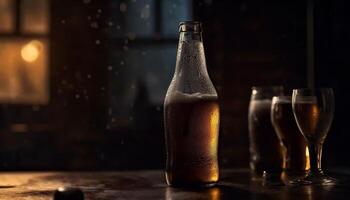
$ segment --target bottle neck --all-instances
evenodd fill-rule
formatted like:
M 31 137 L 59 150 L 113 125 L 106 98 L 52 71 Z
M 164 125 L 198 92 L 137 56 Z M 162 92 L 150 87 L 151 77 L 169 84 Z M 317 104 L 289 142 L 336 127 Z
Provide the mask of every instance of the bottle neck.
M 178 50 L 177 54 L 176 73 L 180 73 L 179 72 L 184 70 L 187 76 L 188 75 L 193 75 L 193 73 L 205 75 L 207 76 L 206 62 L 205 57 L 204 50 L 201 33 L 199 32 L 180 32 L 180 36 Z
M 200 32 L 180 32 L 180 35 L 179 42 L 186 41 L 197 41 L 202 42 L 202 33 Z
M 202 39 L 201 31 L 180 31 L 179 44 L 177 54 L 175 74 L 174 74 L 170 89 L 167 91 L 172 91 L 172 90 L 188 94 L 198 93 L 205 94 L 217 95 L 216 91 L 209 77 L 207 70 L 204 49 Z

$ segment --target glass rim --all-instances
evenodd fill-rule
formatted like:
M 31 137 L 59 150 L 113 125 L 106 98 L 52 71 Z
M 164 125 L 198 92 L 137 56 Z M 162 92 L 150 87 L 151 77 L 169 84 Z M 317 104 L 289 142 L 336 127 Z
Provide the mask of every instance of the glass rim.
M 284 87 L 281 85 L 268 85 L 264 86 L 252 86 L 251 89 L 254 90 L 265 90 L 278 89 L 282 89 L 283 91 Z
M 278 96 L 273 96 L 272 99 L 272 103 L 291 103 L 292 101 L 292 96 L 286 95 L 282 95 Z
M 273 96 L 273 98 L 278 99 L 285 100 L 289 100 L 290 99 L 291 101 L 292 97 L 291 95 L 279 95 L 277 96 Z
M 323 87 L 319 88 L 296 88 L 291 91 L 322 91 L 333 90 L 333 88 L 327 87 Z

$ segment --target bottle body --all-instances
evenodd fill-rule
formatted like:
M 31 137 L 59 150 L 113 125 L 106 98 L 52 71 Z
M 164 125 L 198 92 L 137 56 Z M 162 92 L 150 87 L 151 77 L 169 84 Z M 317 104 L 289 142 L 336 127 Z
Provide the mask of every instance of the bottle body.
M 166 166 L 166 180 L 169 185 L 174 186 L 184 187 L 188 186 L 192 187 L 213 185 L 219 180 L 219 170 L 217 154 L 218 146 L 219 120 L 219 108 L 217 94 L 213 85 L 207 73 L 205 59 L 203 44 L 200 38 L 192 34 L 198 34 L 197 32 L 180 32 L 180 38 L 177 56 L 176 69 L 173 79 L 168 89 L 164 104 L 164 119 L 167 157 Z

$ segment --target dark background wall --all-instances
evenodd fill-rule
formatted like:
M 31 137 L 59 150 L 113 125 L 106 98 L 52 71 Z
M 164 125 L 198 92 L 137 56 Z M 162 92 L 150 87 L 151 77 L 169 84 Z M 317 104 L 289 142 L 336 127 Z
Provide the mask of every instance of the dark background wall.
M 174 70 L 177 44 L 177 25 L 179 20 L 197 19 L 203 22 L 204 31 L 203 35 L 209 73 L 219 94 L 221 110 L 220 147 L 220 158 L 222 167 L 248 167 L 249 154 L 248 147 L 247 112 L 251 87 L 258 85 L 284 85 L 287 92 L 296 87 L 305 87 L 307 82 L 306 49 L 306 3 L 301 1 L 276 2 L 246 1 L 208 1 L 204 0 L 184 1 L 179 0 L 169 1 L 152 0 L 136 1 L 59 1 L 53 0 L 50 7 L 51 12 L 50 17 L 50 101 L 48 105 L 41 106 L 33 112 L 32 105 L 2 105 L 3 126 L 1 130 L 0 165 L 2 169 L 122 169 L 163 168 L 165 163 L 162 100 Z M 331 166 L 350 166 L 350 160 L 347 154 L 346 144 L 349 138 L 346 128 L 347 112 L 347 67 L 350 63 L 347 57 L 349 42 L 349 28 L 347 24 L 349 5 L 345 0 L 315 2 L 315 62 L 316 86 L 334 87 L 336 96 L 336 115 L 332 129 L 326 141 L 324 153 L 324 164 Z M 33 129 L 21 134 L 11 132 L 8 128 L 9 124 L 15 123 L 20 115 L 22 122 L 33 126 L 37 123 L 46 124 L 46 128 L 38 130 Z

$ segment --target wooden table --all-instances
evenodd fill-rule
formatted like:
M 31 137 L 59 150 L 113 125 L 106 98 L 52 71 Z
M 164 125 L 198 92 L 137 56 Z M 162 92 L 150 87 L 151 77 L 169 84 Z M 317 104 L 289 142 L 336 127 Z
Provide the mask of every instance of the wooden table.
M 85 199 L 92 200 L 110 200 L 131 199 L 154 200 L 158 199 L 175 200 L 188 200 L 205 199 L 212 200 L 235 199 L 280 199 L 285 200 L 296 199 L 300 200 L 323 199 L 350 199 L 350 186 L 345 182 L 341 184 L 333 186 L 301 186 L 297 187 L 277 186 L 266 186 L 250 181 L 249 171 L 244 169 L 237 170 L 223 170 L 221 174 L 221 183 L 216 187 L 205 189 L 178 189 L 167 187 L 164 181 L 163 171 L 142 171 L 108 172 L 4 172 L 0 173 L 0 200 L 43 200 L 52 199 L 54 190 L 61 186 L 73 186 L 81 188 L 85 195 Z M 343 173 L 336 173 L 336 176 L 346 180 L 350 177 L 350 173 Z

